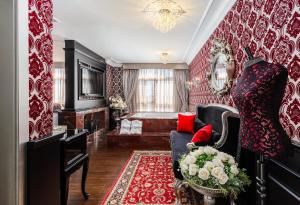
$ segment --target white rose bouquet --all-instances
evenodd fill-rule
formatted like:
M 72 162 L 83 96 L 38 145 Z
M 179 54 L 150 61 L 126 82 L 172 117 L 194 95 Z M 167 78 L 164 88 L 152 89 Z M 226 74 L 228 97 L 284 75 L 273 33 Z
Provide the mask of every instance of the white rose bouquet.
M 211 147 L 208 146 L 204 147 L 200 147 L 196 150 L 192 151 L 187 155 L 182 156 L 180 160 L 180 165 L 182 173 L 187 181 L 200 186 L 213 189 L 220 189 L 224 196 L 230 195 L 230 197 L 236 199 L 239 193 L 244 190 L 245 186 L 249 186 L 251 182 L 243 169 L 239 169 L 235 160 L 231 155 L 219 151 Z
M 117 95 L 115 96 L 113 96 L 109 97 L 110 107 L 110 108 L 122 110 L 126 109 L 127 107 L 126 103 L 124 102 L 121 96 Z

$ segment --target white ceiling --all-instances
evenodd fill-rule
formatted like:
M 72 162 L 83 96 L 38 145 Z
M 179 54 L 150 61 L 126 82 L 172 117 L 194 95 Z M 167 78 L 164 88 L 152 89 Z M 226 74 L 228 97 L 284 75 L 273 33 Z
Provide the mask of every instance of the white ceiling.
M 203 32 L 203 25 L 210 25 L 212 31 L 227 11 L 235 0 L 176 0 L 183 8 L 187 12 L 179 21 L 175 28 L 169 32 L 164 34 L 152 27 L 151 19 L 146 15 L 142 11 L 147 4 L 154 0 L 54 0 L 54 15 L 60 22 L 54 24 L 54 28 L 53 33 L 55 38 L 54 53 L 54 61 L 63 61 L 64 57 L 62 48 L 64 39 L 72 39 L 76 40 L 105 58 L 111 57 L 123 63 L 160 63 L 160 52 L 168 52 L 170 56 L 169 62 L 176 63 L 189 62 L 195 54 L 199 47 L 209 36 L 201 37 L 201 33 L 207 33 L 207 31 Z M 211 26 L 212 20 L 211 15 L 215 15 L 214 19 L 217 23 Z M 211 21 L 210 23 L 205 21 Z

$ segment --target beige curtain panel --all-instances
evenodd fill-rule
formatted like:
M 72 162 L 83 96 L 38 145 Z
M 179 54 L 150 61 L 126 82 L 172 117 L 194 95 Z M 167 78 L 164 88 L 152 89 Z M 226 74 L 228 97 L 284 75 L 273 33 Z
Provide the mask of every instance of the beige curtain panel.
M 174 84 L 175 82 L 174 91 L 174 98 L 175 110 L 178 112 L 184 112 L 188 111 L 188 90 L 185 85 L 185 84 L 188 79 L 188 71 L 186 70 L 174 70 Z
M 129 70 L 124 70 L 123 73 L 123 83 L 124 95 L 127 106 L 130 113 L 134 112 L 136 106 L 135 99 L 135 95 L 137 90 L 138 80 L 138 72 L 140 71 L 131 69 Z

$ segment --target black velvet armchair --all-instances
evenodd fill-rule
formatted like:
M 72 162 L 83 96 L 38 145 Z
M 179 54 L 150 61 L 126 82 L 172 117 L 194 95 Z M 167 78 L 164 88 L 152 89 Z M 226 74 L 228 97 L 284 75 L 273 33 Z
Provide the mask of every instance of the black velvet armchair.
M 197 106 L 196 111 L 196 118 L 207 124 L 212 124 L 214 131 L 220 134 L 221 137 L 216 141 L 209 144 L 206 144 L 214 147 L 219 150 L 227 153 L 233 156 L 237 157 L 238 149 L 238 143 L 239 139 L 238 135 L 240 122 L 238 111 L 234 108 L 229 106 L 218 104 L 209 104 L 207 105 L 201 105 Z M 175 188 L 177 200 L 178 200 L 183 177 L 181 173 L 178 161 L 182 155 L 187 153 L 191 150 L 197 148 L 197 144 L 191 143 L 192 136 L 194 135 L 186 133 L 182 133 L 175 131 L 171 131 L 170 136 L 170 140 L 172 152 L 173 165 L 173 169 L 176 179 Z

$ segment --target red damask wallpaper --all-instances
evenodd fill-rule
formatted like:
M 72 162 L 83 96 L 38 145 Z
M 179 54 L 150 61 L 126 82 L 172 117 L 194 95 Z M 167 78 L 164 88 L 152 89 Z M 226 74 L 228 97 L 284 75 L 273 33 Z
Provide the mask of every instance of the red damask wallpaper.
M 29 101 L 29 118 L 29 132 L 31 140 L 46 136 L 52 132 L 53 125 L 52 100 L 52 92 L 53 82 L 51 69 L 53 61 L 52 54 L 53 56 L 53 43 L 51 33 L 53 26 L 52 20 L 53 16 L 53 9 L 52 0 L 29 0 Z
M 123 88 L 123 69 L 121 68 L 115 68 L 111 66 L 107 65 L 106 72 L 106 89 L 107 97 L 113 96 L 115 95 L 119 95 L 122 97 L 124 97 Z
M 280 116 L 281 122 L 289 135 L 294 140 L 300 142 L 300 0 L 238 0 L 199 52 L 190 65 L 190 78 L 197 76 L 201 78 L 201 83 L 197 88 L 193 88 L 190 92 L 190 111 L 195 110 L 195 106 L 199 104 L 216 103 L 221 103 L 233 105 L 232 98 L 228 96 L 223 99 L 218 98 L 211 93 L 206 77 L 206 73 L 209 68 L 210 48 L 214 39 L 224 37 L 227 42 L 232 46 L 237 67 L 236 78 L 240 75 L 243 69 L 243 65 L 247 58 L 243 50 L 245 46 L 249 46 L 254 54 L 262 57 L 267 61 L 281 64 L 286 66 L 289 73 L 289 77 L 285 96 L 281 106 Z

